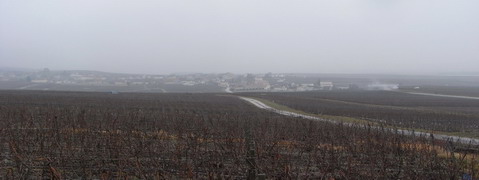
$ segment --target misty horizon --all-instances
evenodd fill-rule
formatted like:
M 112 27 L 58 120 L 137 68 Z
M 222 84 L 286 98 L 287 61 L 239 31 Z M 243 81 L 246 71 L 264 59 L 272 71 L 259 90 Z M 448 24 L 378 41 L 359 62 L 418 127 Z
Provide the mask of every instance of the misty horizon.
M 302 74 L 335 75 L 389 75 L 410 76 L 479 76 L 479 71 L 463 72 L 448 72 L 426 73 L 379 73 L 381 72 L 375 73 L 339 73 L 341 72 L 336 73 L 318 72 L 274 72 L 270 71 L 260 72 L 199 72 L 201 71 L 195 72 L 184 72 L 158 73 L 146 73 L 124 72 L 115 72 L 99 70 L 85 69 L 51 69 L 47 67 L 41 68 L 36 68 L 14 67 L 1 67 L 0 65 L 0 70 L 9 71 L 15 71 L 26 72 L 24 71 L 37 72 L 43 71 L 46 69 L 57 72 L 64 71 L 88 71 L 105 73 L 122 74 L 128 74 L 137 75 L 141 74 L 148 75 L 172 75 L 201 74 L 225 74 L 229 73 L 236 74 L 244 74 L 242 75 L 251 74 L 266 74 L 270 73 L 275 74 L 295 74 L 299 75 Z
M 12 67 L 36 69 L 49 68 L 53 70 L 89 70 L 118 73 L 147 74 L 198 73 L 265 73 L 269 72 L 288 73 L 381 74 L 415 74 L 476 73 L 479 65 L 479 26 L 477 22 L 479 15 L 475 8 L 479 2 L 470 0 L 461 2 L 441 1 L 430 2 L 360 1 L 345 0 L 335 1 L 266 1 L 262 2 L 250 1 L 157 1 L 86 1 L 70 2 L 53 0 L 49 1 L 0 1 L 0 67 Z

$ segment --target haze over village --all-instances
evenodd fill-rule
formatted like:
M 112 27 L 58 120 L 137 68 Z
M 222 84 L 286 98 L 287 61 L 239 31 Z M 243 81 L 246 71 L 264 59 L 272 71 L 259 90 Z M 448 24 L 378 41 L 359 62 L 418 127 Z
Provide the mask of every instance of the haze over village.
M 419 85 L 457 85 L 461 86 L 478 84 L 476 76 L 419 76 L 397 75 L 383 75 L 379 74 L 373 75 L 337 74 L 311 74 L 289 73 L 271 73 L 256 74 L 248 73 L 244 74 L 224 73 L 181 73 L 161 75 L 147 74 L 131 74 L 111 73 L 95 71 L 50 70 L 49 68 L 38 70 L 12 69 L 4 68 L 0 70 L 0 89 L 35 90 L 57 90 L 80 91 L 123 92 L 223 92 L 231 93 L 236 92 L 285 92 L 322 91 L 367 90 L 395 90 L 401 87 L 405 87 L 420 88 Z
M 82 90 L 96 90 L 101 87 L 111 87 L 113 90 L 118 89 L 126 91 L 155 91 L 166 92 L 173 87 L 180 88 L 169 91 L 182 91 L 190 89 L 193 91 L 207 91 L 216 92 L 220 91 L 231 92 L 270 91 L 279 92 L 284 91 L 301 91 L 341 89 L 358 88 L 357 85 L 350 85 L 334 86 L 333 82 L 329 81 L 322 81 L 318 79 L 314 82 L 310 82 L 312 77 L 299 76 L 294 74 L 278 74 L 274 73 L 258 74 L 235 74 L 231 73 L 209 74 L 196 73 L 192 74 L 149 75 L 141 74 L 126 74 L 108 73 L 92 71 L 52 71 L 47 68 L 40 71 L 29 72 L 13 71 L 2 71 L 0 74 L 0 80 L 6 84 L 11 83 L 10 89 L 30 89 L 51 90 L 63 86 L 85 86 Z

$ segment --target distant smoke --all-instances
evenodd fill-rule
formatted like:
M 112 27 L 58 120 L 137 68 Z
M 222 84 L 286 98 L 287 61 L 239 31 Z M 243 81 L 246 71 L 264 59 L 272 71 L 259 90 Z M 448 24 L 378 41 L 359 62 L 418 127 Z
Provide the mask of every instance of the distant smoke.
M 388 84 L 378 83 L 375 83 L 367 85 L 367 90 L 394 90 L 398 89 L 399 84 Z

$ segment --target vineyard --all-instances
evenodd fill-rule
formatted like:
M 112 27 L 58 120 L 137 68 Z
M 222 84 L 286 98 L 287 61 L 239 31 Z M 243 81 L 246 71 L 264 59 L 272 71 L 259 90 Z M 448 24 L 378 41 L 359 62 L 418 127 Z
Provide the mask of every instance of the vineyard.
M 404 87 L 400 87 L 400 90 L 411 92 L 428 93 L 440 94 L 453 95 L 466 96 L 479 97 L 479 87 L 474 87 L 454 86 L 421 86 L 419 89 L 415 88 L 417 86 L 402 86 Z M 473 84 L 478 84 L 476 83 L 470 83 Z
M 348 126 L 279 115 L 272 112 L 261 110 L 236 97 L 222 94 L 149 94 L 122 93 L 118 94 L 96 93 L 27 91 L 0 91 L 0 176 L 9 179 L 170 179 L 184 178 L 205 179 L 407 179 L 460 179 L 465 174 L 478 178 L 479 162 L 476 151 L 458 151 L 458 144 L 427 137 L 406 136 L 384 128 L 372 128 L 367 125 Z M 330 94 L 326 95 L 299 94 L 247 94 L 267 99 L 305 111 L 383 119 L 390 124 L 425 127 L 427 123 L 434 124 L 429 129 L 454 130 L 464 129 L 473 131 L 474 127 L 457 127 L 461 124 L 476 125 L 477 114 L 455 110 L 444 114 L 434 110 L 409 111 L 409 101 L 389 101 L 384 98 L 372 99 Z M 441 107 L 461 107 L 461 103 L 445 101 L 440 103 L 431 102 L 431 106 L 441 103 Z M 462 100 L 465 105 L 475 107 L 479 102 Z M 427 106 L 427 101 L 414 98 L 421 106 Z M 397 106 L 407 111 L 398 113 Z M 444 127 L 446 121 L 450 122 L 449 127 Z M 373 104 L 364 107 L 360 103 Z
M 254 93 L 245 95 L 264 99 L 296 109 L 315 114 L 329 115 L 350 117 L 388 126 L 437 131 L 461 135 L 471 137 L 479 137 L 479 100 L 464 99 L 407 94 L 406 93 L 387 91 L 341 91 L 337 92 L 313 92 L 291 93 L 272 93 L 264 94 Z

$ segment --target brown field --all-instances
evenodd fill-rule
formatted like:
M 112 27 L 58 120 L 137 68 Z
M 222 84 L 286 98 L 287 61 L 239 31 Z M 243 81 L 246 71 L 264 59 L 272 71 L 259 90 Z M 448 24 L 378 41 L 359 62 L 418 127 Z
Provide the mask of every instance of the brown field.
M 212 94 L 145 94 L 123 93 L 118 94 L 66 92 L 16 91 L 0 91 L 0 141 L 1 149 L 0 176 L 12 179 L 32 178 L 37 179 L 73 179 L 77 178 L 90 179 L 166 179 L 179 178 L 212 179 L 216 178 L 231 179 L 245 179 L 250 174 L 265 174 L 267 179 L 318 179 L 322 178 L 339 179 L 458 179 L 466 172 L 478 178 L 477 166 L 479 162 L 476 154 L 465 151 L 455 151 L 459 146 L 451 143 L 429 139 L 428 137 L 412 137 L 396 134 L 387 130 L 375 129 L 360 126 L 352 127 L 278 115 L 271 112 L 261 110 L 235 97 Z

